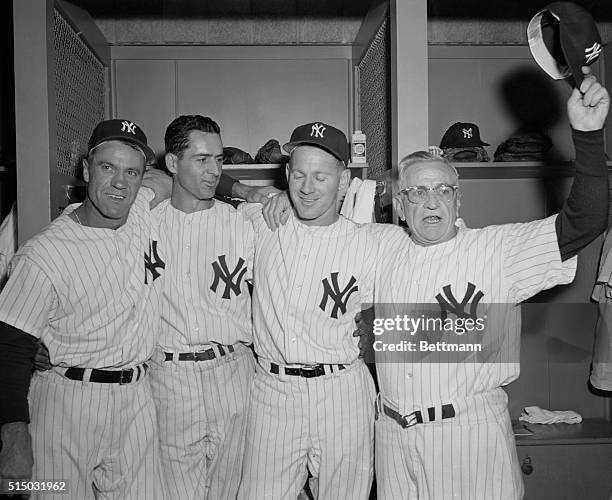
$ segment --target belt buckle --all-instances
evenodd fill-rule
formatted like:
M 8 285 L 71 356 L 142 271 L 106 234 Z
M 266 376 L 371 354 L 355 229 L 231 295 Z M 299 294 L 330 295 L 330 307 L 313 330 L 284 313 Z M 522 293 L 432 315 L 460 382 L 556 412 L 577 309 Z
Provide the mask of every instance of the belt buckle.
M 136 369 L 130 369 L 126 370 L 122 370 L 120 376 L 119 384 L 122 385 L 131 383 L 135 370 Z
M 324 371 L 322 365 L 314 365 L 310 366 L 304 366 L 300 368 L 300 375 L 305 378 L 311 378 L 319 376 L 324 375 Z
M 420 412 L 419 410 L 416 410 L 412 412 L 402 416 L 401 419 L 402 420 L 401 425 L 403 429 L 409 428 L 414 426 L 418 424 L 419 422 L 419 417 L 416 415 L 421 413 Z

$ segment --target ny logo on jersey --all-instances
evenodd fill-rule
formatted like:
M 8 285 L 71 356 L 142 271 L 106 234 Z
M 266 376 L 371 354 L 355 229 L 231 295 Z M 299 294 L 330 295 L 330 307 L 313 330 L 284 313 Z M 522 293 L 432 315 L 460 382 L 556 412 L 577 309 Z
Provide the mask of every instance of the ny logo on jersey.
M 440 306 L 442 319 L 446 319 L 449 311 L 459 318 L 468 318 L 477 319 L 477 307 L 484 294 L 481 290 L 475 293 L 476 287 L 473 283 L 468 283 L 467 289 L 461 302 L 458 302 L 451 290 L 451 286 L 447 285 L 443 287 L 443 291 L 444 295 L 440 294 L 435 295 Z M 466 308 L 469 304 L 469 312 L 466 312 Z
M 122 126 L 121 131 L 123 132 L 127 131 L 128 133 L 135 134 L 136 132 L 136 126 L 133 122 L 123 121 L 122 122 Z
M 149 243 L 149 253 L 144 252 L 145 280 L 144 279 L 145 284 L 148 284 L 148 274 L 150 273 L 152 277 L 152 282 L 160 276 L 158 269 L 165 269 L 165 263 L 160 257 L 157 250 L 157 241 L 153 240 L 153 241 Z
M 332 299 L 334 304 L 332 308 L 331 315 L 332 318 L 337 319 L 339 310 L 344 315 L 346 312 L 347 304 L 351 295 L 358 290 L 358 285 L 355 284 L 357 280 L 353 275 L 347 284 L 341 291 L 338 281 L 338 272 L 333 272 L 331 275 L 331 286 L 329 280 L 326 278 L 322 280 L 323 288 L 323 297 L 319 305 L 320 309 L 324 311 L 326 310 L 328 299 Z
M 469 128 L 463 128 L 462 130 L 464 139 L 465 138 L 472 138 L 472 129 L 471 127 Z
M 312 125 L 311 133 L 311 137 L 317 137 L 324 138 L 323 134 L 326 129 L 322 124 L 321 124 L 316 123 Z
M 213 283 L 210 288 L 215 294 L 221 279 L 225 284 L 225 288 L 222 297 L 224 299 L 230 299 L 232 290 L 238 297 L 241 293 L 241 282 L 247 270 L 244 259 L 240 257 L 234 269 L 230 272 L 227 264 L 225 255 L 218 256 L 218 260 L 212 263 L 213 270 L 215 274 Z

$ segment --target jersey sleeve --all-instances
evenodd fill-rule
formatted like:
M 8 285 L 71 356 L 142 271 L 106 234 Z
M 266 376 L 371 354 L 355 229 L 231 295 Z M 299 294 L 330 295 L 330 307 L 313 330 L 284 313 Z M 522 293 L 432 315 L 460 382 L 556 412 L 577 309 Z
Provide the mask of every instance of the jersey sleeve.
M 242 203 L 237 209 L 245 218 L 251 222 L 254 232 L 256 238 L 258 234 L 268 229 L 262 214 L 262 205 L 259 203 Z
M 16 256 L 11 263 L 11 270 L 9 279 L 0 296 L 0 320 L 35 337 L 40 338 L 53 315 L 58 303 L 56 291 L 46 273 L 27 256 Z
M 246 215 L 246 209 L 249 204 L 244 203 L 238 206 L 236 210 L 242 223 L 243 238 L 246 255 L 245 257 L 247 261 L 247 273 L 245 279 L 251 281 L 253 278 L 253 272 L 255 248 L 255 234 L 253 218 Z M 258 204 L 250 204 L 254 206 Z M 248 210 L 254 210 L 253 208 Z
M 561 284 L 567 284 L 573 281 L 576 272 L 577 256 L 562 262 L 559 249 L 555 225 L 556 215 L 547 218 L 527 223 L 511 224 L 499 226 L 503 232 L 503 260 L 504 277 L 507 282 L 509 291 L 509 298 L 516 304 L 542 291 Z
M 387 259 L 392 259 L 394 253 L 392 249 L 398 244 L 405 235 L 403 229 L 398 226 L 390 224 L 377 224 L 369 223 L 362 226 L 367 233 L 368 239 L 366 245 L 368 249 L 368 257 L 366 261 L 368 267 L 364 273 L 362 299 L 366 307 L 374 303 L 375 298 L 377 294 L 375 289 L 377 280 L 376 277 L 382 262 Z

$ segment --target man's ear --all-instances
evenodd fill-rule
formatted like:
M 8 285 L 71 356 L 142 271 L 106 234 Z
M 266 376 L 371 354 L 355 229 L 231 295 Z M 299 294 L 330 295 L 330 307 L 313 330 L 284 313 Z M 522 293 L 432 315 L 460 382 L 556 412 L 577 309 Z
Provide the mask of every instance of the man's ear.
M 346 168 L 341 173 L 339 185 L 338 190 L 342 195 L 346 193 L 351 182 L 351 174 L 350 169 Z
M 176 155 L 172 153 L 166 153 L 164 158 L 165 158 L 166 167 L 170 173 L 175 174 L 177 173 L 177 169 L 176 164 L 178 159 Z
M 288 163 L 286 163 L 285 168 L 285 173 L 287 181 L 289 180 L 290 170 L 290 164 Z
M 394 196 L 392 200 L 394 210 L 395 210 L 398 216 L 401 220 L 406 221 L 406 217 L 404 211 L 403 203 L 398 198 Z
M 84 181 L 88 183 L 90 178 L 89 165 L 88 159 L 84 157 L 82 161 L 83 171 L 82 173 Z
M 461 191 L 459 190 L 457 190 L 456 197 L 456 213 L 457 219 L 459 216 L 459 211 L 461 203 Z

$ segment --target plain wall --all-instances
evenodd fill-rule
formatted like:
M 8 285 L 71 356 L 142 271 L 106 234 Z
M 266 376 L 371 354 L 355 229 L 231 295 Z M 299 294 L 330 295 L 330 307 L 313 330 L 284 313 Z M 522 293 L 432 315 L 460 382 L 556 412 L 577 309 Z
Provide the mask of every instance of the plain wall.
M 172 47 L 112 47 L 114 116 L 135 121 L 147 132 L 151 145 L 158 154 L 163 154 L 163 135 L 168 124 L 177 116 L 183 114 L 201 114 L 212 117 L 220 124 L 224 146 L 237 147 L 246 151 L 254 157 L 260 147 L 271 138 L 277 139 L 281 145 L 288 140 L 293 129 L 298 125 L 312 121 L 321 121 L 335 126 L 348 134 L 352 116 L 351 87 L 350 47 Z

